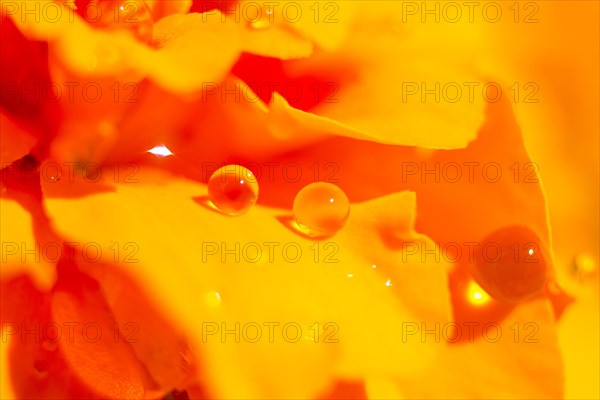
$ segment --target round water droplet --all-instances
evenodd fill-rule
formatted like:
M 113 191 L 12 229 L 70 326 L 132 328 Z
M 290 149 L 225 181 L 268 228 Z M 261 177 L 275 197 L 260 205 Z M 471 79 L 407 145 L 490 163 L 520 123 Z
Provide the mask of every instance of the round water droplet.
M 206 303 L 209 308 L 214 308 L 218 307 L 221 303 L 221 296 L 219 292 L 215 291 L 210 291 L 205 294 L 205 299 Z
M 581 253 L 576 256 L 573 261 L 572 267 L 572 271 L 576 278 L 583 280 L 596 277 L 598 273 L 598 268 L 593 256 L 587 253 Z
M 248 211 L 250 207 L 254 205 L 258 199 L 259 191 L 258 183 L 253 173 L 248 169 L 238 165 L 228 165 L 221 168 L 214 173 L 209 180 L 208 185 L 208 193 L 211 201 L 215 207 L 225 214 L 230 215 L 240 215 Z
M 350 203 L 348 198 L 344 192 L 337 186 L 330 183 L 318 182 L 307 185 L 299 191 L 295 198 L 293 205 L 293 214 L 295 220 L 302 232 L 312 237 L 330 236 L 340 230 L 346 223 L 349 216 L 350 208 Z
M 268 7 L 261 8 L 256 8 L 256 15 L 253 15 L 248 18 L 248 25 L 254 29 L 261 30 L 269 28 L 274 24 L 275 20 L 275 16 L 272 9 Z
M 525 300 L 538 292 L 546 283 L 548 271 L 548 256 L 539 237 L 530 229 L 526 227 L 514 225 L 505 227 L 495 231 L 489 235 L 480 243 L 475 252 L 475 261 L 471 266 L 471 274 L 479 285 L 492 297 L 499 301 L 513 303 Z
M 44 340 L 42 344 L 44 350 L 49 351 L 55 351 L 58 347 L 58 340 L 54 339 L 55 340 Z
M 130 32 L 138 39 L 146 43 L 151 43 L 153 35 L 153 23 L 151 11 L 143 0 L 76 0 L 77 12 L 80 16 L 93 26 L 100 29 L 113 30 L 125 30 Z
M 48 372 L 49 366 L 47 361 L 45 360 L 39 359 L 35 361 L 34 362 L 34 376 L 39 379 L 43 379 L 47 377 L 48 376 Z
M 40 180 L 44 182 L 55 183 L 59 181 L 62 177 L 62 168 L 60 163 L 52 161 L 47 161 L 42 164 L 40 168 Z

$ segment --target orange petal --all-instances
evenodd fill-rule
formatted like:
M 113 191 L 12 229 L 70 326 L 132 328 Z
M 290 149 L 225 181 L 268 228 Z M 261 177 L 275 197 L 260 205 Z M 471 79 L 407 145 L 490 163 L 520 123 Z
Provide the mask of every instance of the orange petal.
M 8 117 L 5 113 L 1 112 L 0 115 L 0 123 L 2 127 L 0 131 L 0 139 L 2 142 L 2 149 L 0 153 L 0 168 L 4 168 L 7 164 L 19 159 L 28 154 L 36 143 L 36 139 L 28 132 L 20 127 Z
M 164 317 L 159 310 L 152 308 L 150 303 L 144 299 L 145 293 L 134 280 L 111 264 L 104 264 L 99 268 L 98 263 L 85 262 L 85 257 L 81 257 L 78 261 L 84 271 L 92 276 L 98 281 L 108 305 L 121 329 L 122 340 L 130 345 L 137 356 L 153 379 L 153 391 L 157 393 L 166 393 L 175 388 L 179 388 L 192 375 L 196 373 L 193 356 L 189 348 L 189 344 L 184 332 L 174 329 L 174 322 Z M 134 260 L 136 256 L 129 257 L 135 250 L 135 246 L 123 244 L 116 250 L 122 254 L 123 258 L 127 257 L 126 264 L 122 268 L 134 266 L 138 263 L 127 263 Z
M 61 326 L 69 326 L 73 333 L 73 339 L 60 341 L 60 349 L 73 373 L 83 382 L 104 398 L 117 399 L 129 398 L 134 399 L 143 398 L 145 390 L 142 372 L 143 366 L 139 363 L 127 341 L 120 336 L 121 329 L 105 304 L 96 282 L 82 274 L 68 271 L 52 294 L 52 319 Z
M 51 293 L 37 291 L 27 277 L 21 276 L 14 279 L 2 281 L 2 324 L 3 334 L 2 347 L 8 342 L 7 352 L 2 351 L 2 357 L 6 363 L 2 369 L 3 378 L 1 386 L 2 393 L 11 389 L 14 397 L 7 398 L 33 398 L 46 399 L 69 398 L 101 398 L 97 394 L 73 376 L 74 371 L 67 364 L 59 347 L 62 342 L 70 339 L 68 326 L 62 326 L 53 321 L 50 314 Z
M 107 76 L 120 79 L 126 76 L 128 81 L 139 81 L 142 77 L 147 76 L 169 90 L 181 93 L 188 93 L 200 90 L 206 82 L 218 81 L 225 75 L 240 53 L 240 35 L 242 28 L 234 23 L 224 23 L 217 19 L 205 21 L 201 14 L 174 14 L 164 18 L 154 24 L 154 41 L 159 50 L 153 49 L 135 39 L 128 31 L 104 31 L 92 28 L 77 15 L 65 8 L 54 22 L 43 18 L 38 22 L 21 16 L 25 10 L 18 6 L 16 11 L 10 18 L 26 36 L 32 39 L 44 40 L 50 43 L 54 56 L 68 69 L 82 76 Z M 40 0 L 42 8 L 52 0 Z M 212 54 L 211 61 L 206 62 L 206 54 Z M 229 45 L 222 46 L 223 41 Z
M 193 0 L 164 1 L 154 0 L 146 0 L 146 3 L 152 11 L 153 19 L 155 21 L 161 20 L 160 19 L 172 14 L 185 14 L 189 11 L 191 6 L 192 6 Z
M 47 246 L 47 242 L 36 240 L 34 235 L 31 215 L 15 201 L 0 198 L 0 207 L 1 217 L 0 230 L 2 238 L 2 251 L 1 276 L 3 280 L 25 273 L 29 275 L 40 289 L 48 289 L 54 284 L 56 277 L 55 265 L 58 259 L 54 260 L 55 250 L 52 246 Z

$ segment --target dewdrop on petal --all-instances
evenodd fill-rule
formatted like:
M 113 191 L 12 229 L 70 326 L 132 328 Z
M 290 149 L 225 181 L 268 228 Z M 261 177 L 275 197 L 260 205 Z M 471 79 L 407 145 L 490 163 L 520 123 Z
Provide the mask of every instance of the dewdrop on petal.
M 238 165 L 226 165 L 213 173 L 208 183 L 208 192 L 209 198 L 213 205 L 224 214 L 232 216 L 240 215 L 246 212 L 256 203 L 259 193 L 259 187 L 256 178 L 252 172 L 246 168 Z
M 523 226 L 513 225 L 504 227 L 493 232 L 483 239 L 475 252 L 475 261 L 471 266 L 471 273 L 476 282 L 492 297 L 500 302 L 513 303 L 525 300 L 533 296 L 543 288 L 547 280 L 549 258 L 538 235 L 530 229 Z
M 348 198 L 344 192 L 337 186 L 331 183 L 317 182 L 308 185 L 301 189 L 296 196 L 293 205 L 293 216 L 301 231 L 308 236 L 315 237 L 331 236 L 344 227 L 348 219 L 350 211 L 350 203 Z

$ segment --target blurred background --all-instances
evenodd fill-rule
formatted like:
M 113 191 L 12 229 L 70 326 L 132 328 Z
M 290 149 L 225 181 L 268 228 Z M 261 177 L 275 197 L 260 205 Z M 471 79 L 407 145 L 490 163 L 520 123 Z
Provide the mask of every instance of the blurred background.
M 538 164 L 547 197 L 559 281 L 576 300 L 566 311 L 559 324 L 559 337 L 564 354 L 566 374 L 566 399 L 600 398 L 599 363 L 600 322 L 598 268 L 600 235 L 599 230 L 599 188 L 600 76 L 599 33 L 600 3 L 596 1 L 540 1 L 536 17 L 540 22 L 529 24 L 506 23 L 502 30 L 490 26 L 489 34 L 501 49 L 508 75 L 521 82 L 534 81 L 539 86 L 538 103 L 515 103 L 515 110 L 533 161 Z

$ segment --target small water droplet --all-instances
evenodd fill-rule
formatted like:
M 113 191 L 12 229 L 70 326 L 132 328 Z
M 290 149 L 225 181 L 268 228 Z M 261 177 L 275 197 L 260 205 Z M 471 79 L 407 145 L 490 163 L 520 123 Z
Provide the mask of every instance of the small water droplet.
M 49 341 L 51 340 L 44 340 L 42 344 L 44 350 L 49 351 L 55 351 L 58 347 L 58 340 L 54 339 L 56 340 Z
M 253 173 L 248 169 L 238 165 L 227 165 L 214 172 L 208 183 L 208 194 L 211 201 L 216 208 L 226 215 L 240 215 L 246 212 L 256 203 L 259 193 L 259 188 L 258 183 Z
M 34 363 L 34 375 L 39 379 L 43 379 L 47 377 L 48 375 L 48 363 L 44 360 L 36 360 Z
M 58 162 L 52 161 L 44 162 L 40 168 L 40 179 L 45 182 L 55 183 L 61 180 L 62 176 L 62 165 Z
M 387 279 L 385 283 L 385 286 L 389 287 L 392 286 L 392 283 L 390 279 Z
M 330 236 L 343 228 L 348 219 L 350 210 L 350 203 L 345 193 L 337 186 L 330 183 L 318 182 L 307 185 L 299 191 L 295 198 L 293 205 L 293 214 L 295 220 L 302 232 L 312 237 Z
M 214 308 L 218 307 L 221 303 L 221 296 L 219 292 L 215 291 L 210 291 L 206 293 L 205 298 L 206 303 L 208 307 L 213 308 Z
M 572 266 L 572 270 L 577 279 L 584 280 L 594 277 L 598 272 L 597 264 L 592 255 L 587 253 L 580 253 L 574 258 Z
M 475 262 L 470 266 L 472 275 L 481 288 L 496 300 L 511 303 L 523 301 L 537 293 L 545 285 L 547 277 L 547 256 L 540 239 L 535 232 L 524 226 L 513 225 L 504 227 L 493 232 L 482 241 L 475 252 Z
M 258 30 L 262 30 L 270 28 L 274 24 L 275 20 L 275 16 L 271 7 L 256 8 L 256 15 L 247 16 L 248 20 L 248 25 L 254 29 Z

